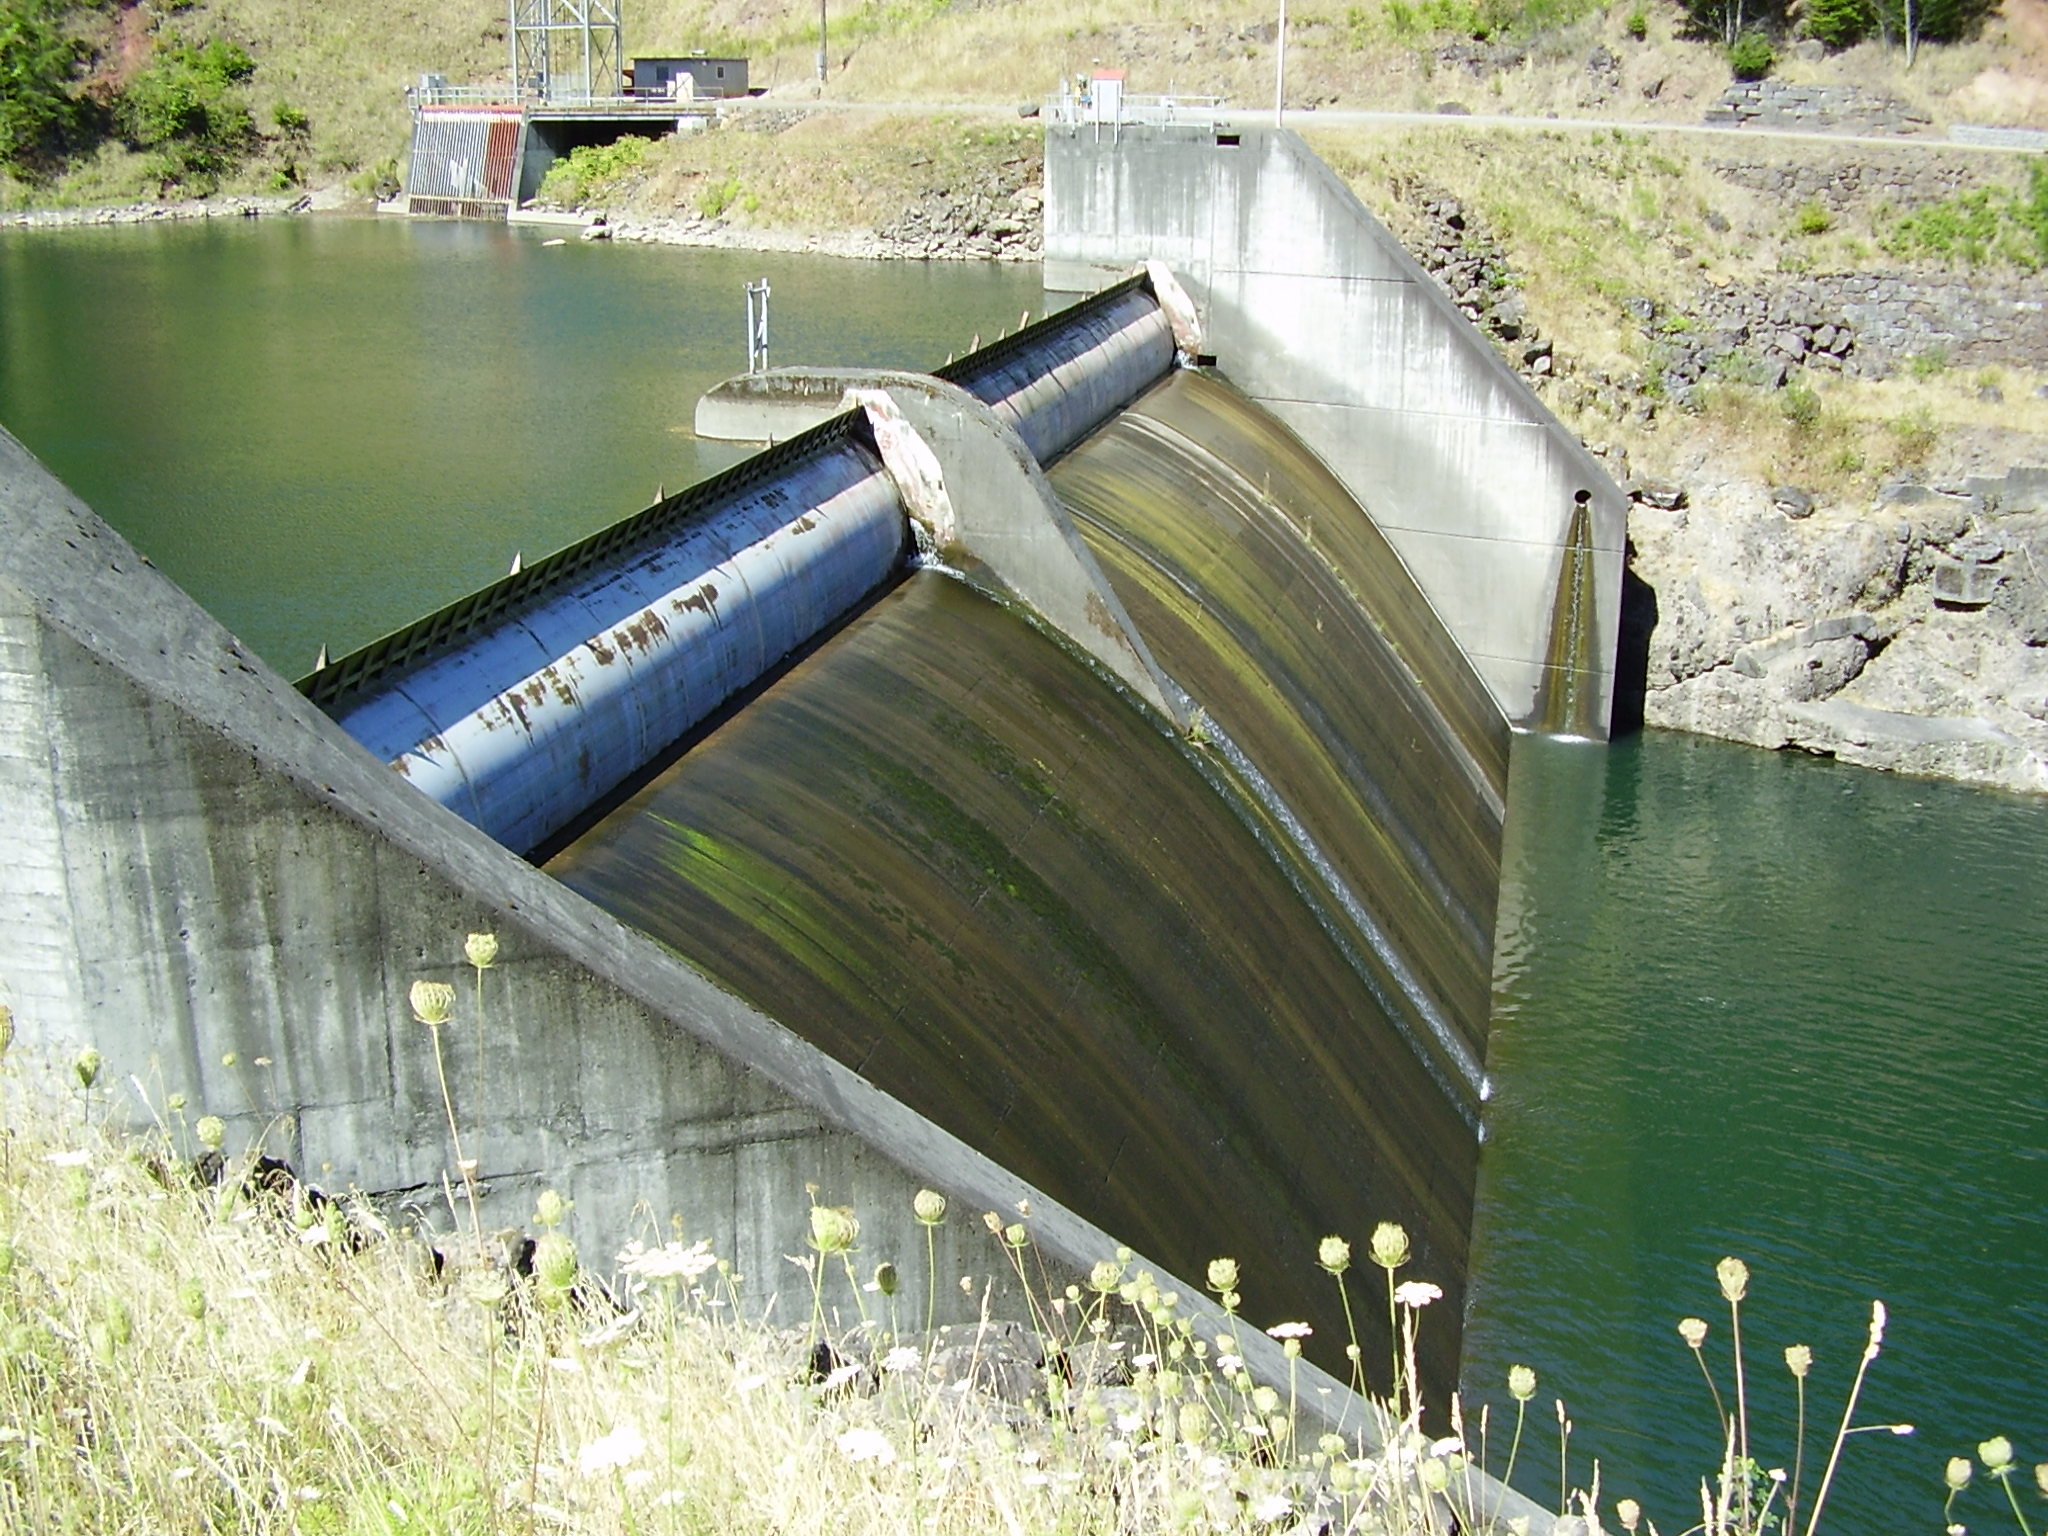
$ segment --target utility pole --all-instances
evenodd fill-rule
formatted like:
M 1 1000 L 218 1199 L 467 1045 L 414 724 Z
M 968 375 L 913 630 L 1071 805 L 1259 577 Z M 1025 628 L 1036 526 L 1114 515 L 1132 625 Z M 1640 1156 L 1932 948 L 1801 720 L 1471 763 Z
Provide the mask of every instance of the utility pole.
M 1285 57 L 1287 37 L 1287 9 L 1286 0 L 1280 0 L 1277 46 L 1276 85 L 1274 119 L 1276 128 L 1283 126 L 1285 82 Z
M 822 85 L 827 81 L 828 60 L 826 0 L 819 0 L 819 43 L 816 62 L 818 82 Z

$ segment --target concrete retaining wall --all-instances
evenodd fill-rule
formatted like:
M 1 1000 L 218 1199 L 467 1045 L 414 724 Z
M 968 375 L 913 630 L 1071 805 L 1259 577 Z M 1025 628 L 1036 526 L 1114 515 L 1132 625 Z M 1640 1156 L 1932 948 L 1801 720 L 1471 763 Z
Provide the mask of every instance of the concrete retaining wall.
M 1588 700 L 1579 729 L 1604 736 L 1609 721 L 1627 502 L 1594 461 L 1340 181 L 1293 134 L 1250 128 L 1225 133 L 1189 128 L 1053 128 L 1047 131 L 1046 286 L 1060 292 L 1082 291 L 1148 257 L 1162 260 L 1188 283 L 1222 371 L 1305 438 L 1373 514 L 1480 671 L 1510 721 L 1530 724 L 1554 693 Z M 1550 643 L 1577 492 L 1590 493 L 1595 619 L 1575 684 L 1563 687 Z

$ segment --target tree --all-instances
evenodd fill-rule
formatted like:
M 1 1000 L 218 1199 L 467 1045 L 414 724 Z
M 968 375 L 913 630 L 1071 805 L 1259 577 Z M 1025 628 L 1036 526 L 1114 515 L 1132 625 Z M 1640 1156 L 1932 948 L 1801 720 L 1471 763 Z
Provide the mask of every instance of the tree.
M 29 172 L 44 166 L 56 153 L 78 119 L 78 107 L 71 91 L 75 67 L 84 49 L 62 30 L 63 10 L 57 0 L 0 0 L 0 163 Z
M 1873 19 L 1870 0 L 1810 0 L 1807 12 L 1806 30 L 1831 50 L 1845 49 L 1862 40 L 1869 32 Z
M 1888 43 L 1905 48 L 1909 69 L 1915 63 L 1920 42 L 1955 42 L 1973 35 L 1998 8 L 1998 0 L 1876 0 L 1874 9 L 1879 30 Z

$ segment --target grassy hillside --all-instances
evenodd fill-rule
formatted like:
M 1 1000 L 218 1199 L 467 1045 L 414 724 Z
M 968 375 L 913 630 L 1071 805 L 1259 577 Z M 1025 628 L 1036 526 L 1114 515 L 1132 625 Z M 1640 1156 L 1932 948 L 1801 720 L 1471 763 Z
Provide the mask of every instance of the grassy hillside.
M 165 190 L 163 166 L 119 119 L 122 94 L 177 48 L 217 38 L 247 51 L 254 70 L 229 93 L 251 119 L 218 175 L 192 179 L 240 190 L 347 182 L 399 157 L 407 140 L 403 89 L 429 70 L 460 80 L 503 79 L 510 68 L 504 0 L 332 0 L 315 7 L 290 0 L 0 0 L 0 36 L 9 18 L 47 12 L 81 48 L 72 83 L 83 110 L 54 165 L 0 169 L 0 199 L 13 203 L 112 200 Z M 1095 65 L 1127 67 L 1133 90 L 1219 96 L 1252 107 L 1272 100 L 1277 9 L 1267 0 L 826 0 L 829 80 L 817 84 L 818 8 L 808 0 L 642 0 L 626 7 L 628 54 L 704 49 L 749 56 L 756 85 L 778 95 L 845 101 L 1016 105 Z M 1676 0 L 1310 0 L 1291 9 L 1287 93 L 1291 106 L 1591 115 L 1627 120 L 1694 121 L 1731 78 L 1720 43 L 1697 37 Z M 1813 59 L 1781 50 L 1775 73 L 1793 81 L 1852 84 L 1942 121 L 2048 122 L 2048 0 L 2008 0 L 1973 42 L 1923 49 L 1910 70 L 1902 51 L 1870 42 Z M 1803 25 L 1794 12 L 1781 45 Z

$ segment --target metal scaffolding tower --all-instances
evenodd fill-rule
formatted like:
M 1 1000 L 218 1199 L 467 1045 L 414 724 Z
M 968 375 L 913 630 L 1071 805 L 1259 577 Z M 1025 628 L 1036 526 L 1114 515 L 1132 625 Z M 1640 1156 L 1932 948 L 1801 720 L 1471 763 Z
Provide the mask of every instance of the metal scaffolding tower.
M 512 63 L 514 84 L 519 91 L 553 101 L 571 102 L 619 96 L 625 62 L 619 0 L 511 0 Z

